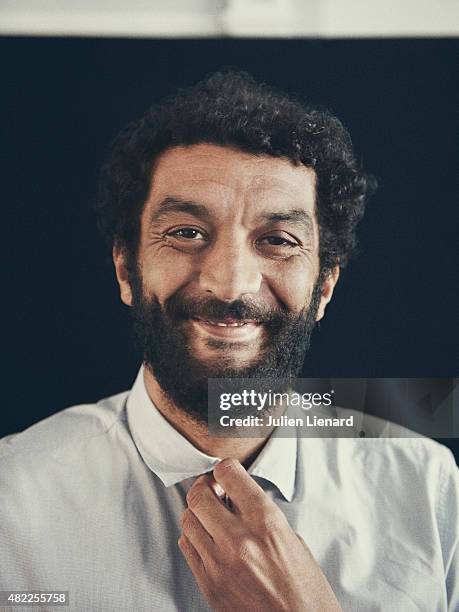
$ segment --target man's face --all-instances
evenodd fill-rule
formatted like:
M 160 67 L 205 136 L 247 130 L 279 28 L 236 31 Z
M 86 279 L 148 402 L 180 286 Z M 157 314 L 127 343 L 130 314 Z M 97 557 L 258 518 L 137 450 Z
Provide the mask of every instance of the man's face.
M 261 375 L 266 372 L 266 361 L 281 376 L 292 374 L 291 359 L 281 353 L 296 353 L 296 361 L 303 359 L 294 345 L 306 344 L 315 321 L 322 317 L 336 280 L 331 278 L 321 287 L 317 286 L 319 271 L 319 235 L 315 209 L 315 172 L 303 166 L 295 166 L 288 160 L 249 154 L 210 143 L 172 148 L 162 154 L 155 165 L 150 193 L 142 214 L 138 261 L 139 272 L 133 287 L 128 283 L 123 255 L 115 252 L 115 261 L 123 302 L 133 306 L 141 336 L 150 336 L 146 342 L 160 346 L 160 354 L 154 350 L 152 371 L 161 380 L 163 368 L 187 366 L 181 374 L 195 379 L 212 376 Z M 175 386 L 185 383 L 174 377 Z M 162 386 L 171 386 L 167 379 Z

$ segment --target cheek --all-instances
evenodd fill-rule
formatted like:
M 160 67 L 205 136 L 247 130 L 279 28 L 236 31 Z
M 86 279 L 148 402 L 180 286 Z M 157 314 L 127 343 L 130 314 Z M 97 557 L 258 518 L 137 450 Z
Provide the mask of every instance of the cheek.
M 288 307 L 290 311 L 298 313 L 309 304 L 312 294 L 317 274 L 316 266 L 310 265 L 305 265 L 304 261 L 298 262 L 290 262 L 281 269 L 277 270 L 276 273 L 271 275 L 268 281 L 272 290 L 276 295 L 277 299 L 284 303 Z
M 193 267 L 181 258 L 178 262 L 170 253 L 168 257 L 156 257 L 148 254 L 141 262 L 144 287 L 145 293 L 150 297 L 155 296 L 162 305 L 163 303 L 180 289 L 188 284 L 193 276 Z

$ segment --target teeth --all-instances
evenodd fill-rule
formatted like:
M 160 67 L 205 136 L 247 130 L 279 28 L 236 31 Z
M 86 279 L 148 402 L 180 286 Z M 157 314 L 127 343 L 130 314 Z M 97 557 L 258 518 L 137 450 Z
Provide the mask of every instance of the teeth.
M 228 324 L 220 322 L 209 322 L 210 324 L 215 325 L 222 327 L 239 327 L 245 325 L 245 323 L 228 323 Z
M 210 325 L 214 325 L 222 327 L 238 327 L 246 325 L 246 323 L 244 322 L 226 323 L 218 322 L 206 321 L 202 321 Z

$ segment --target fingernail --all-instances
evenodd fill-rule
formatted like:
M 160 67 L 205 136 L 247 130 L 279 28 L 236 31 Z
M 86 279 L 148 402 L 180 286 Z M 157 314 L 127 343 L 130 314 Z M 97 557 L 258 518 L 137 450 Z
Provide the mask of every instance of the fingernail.
M 225 492 L 221 485 L 220 484 L 215 482 L 216 483 L 212 483 L 212 487 L 216 495 L 220 498 L 226 497 L 225 496 Z

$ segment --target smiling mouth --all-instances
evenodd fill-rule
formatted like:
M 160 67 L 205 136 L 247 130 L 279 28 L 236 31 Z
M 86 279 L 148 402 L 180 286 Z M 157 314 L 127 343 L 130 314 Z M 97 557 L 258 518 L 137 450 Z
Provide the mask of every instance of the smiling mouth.
M 195 327 L 202 333 L 206 335 L 231 340 L 242 340 L 246 341 L 254 339 L 259 333 L 262 326 L 261 323 L 254 320 L 239 320 L 228 318 L 221 320 L 213 320 L 209 319 L 193 318 L 192 320 Z
M 243 321 L 231 319 L 227 319 L 224 321 L 216 321 L 207 319 L 195 318 L 193 320 L 210 325 L 221 327 L 240 327 L 248 325 L 257 325 L 260 324 L 253 320 L 243 320 Z

